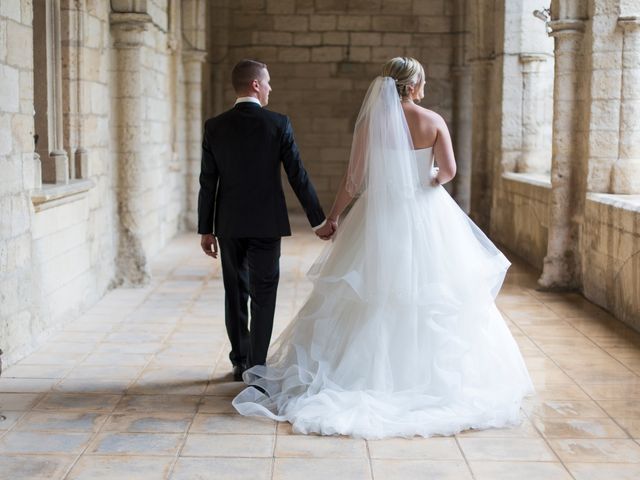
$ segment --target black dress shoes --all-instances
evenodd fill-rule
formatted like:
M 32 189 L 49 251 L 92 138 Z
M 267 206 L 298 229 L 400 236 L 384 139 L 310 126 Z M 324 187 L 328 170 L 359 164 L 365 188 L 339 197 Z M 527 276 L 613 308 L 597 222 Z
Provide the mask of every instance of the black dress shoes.
M 233 375 L 234 381 L 243 381 L 242 375 L 246 369 L 246 366 L 243 364 L 238 364 L 233 366 Z

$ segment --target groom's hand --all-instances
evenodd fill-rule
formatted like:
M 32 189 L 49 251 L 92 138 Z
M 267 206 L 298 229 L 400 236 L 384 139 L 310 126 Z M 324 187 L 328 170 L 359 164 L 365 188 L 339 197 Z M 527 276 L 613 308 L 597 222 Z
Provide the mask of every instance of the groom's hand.
M 205 254 L 216 259 L 218 255 L 218 247 L 216 237 L 212 234 L 205 234 L 201 236 L 201 247 Z
M 325 225 L 321 228 L 315 231 L 316 235 L 320 238 L 324 240 L 329 240 L 334 234 L 336 230 L 337 225 L 335 222 L 327 221 Z

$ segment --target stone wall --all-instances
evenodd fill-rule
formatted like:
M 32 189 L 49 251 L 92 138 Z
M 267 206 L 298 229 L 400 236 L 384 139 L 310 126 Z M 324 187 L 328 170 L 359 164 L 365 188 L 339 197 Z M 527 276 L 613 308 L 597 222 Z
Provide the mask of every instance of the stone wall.
M 33 7 L 30 1 L 1 1 L 0 6 L 0 172 L 0 301 L 0 346 L 10 364 L 37 346 L 41 337 L 58 328 L 91 305 L 113 285 L 122 281 L 123 217 L 123 199 L 131 202 L 141 219 L 135 232 L 143 263 L 187 224 L 187 181 L 189 140 L 200 137 L 199 91 L 187 109 L 187 82 L 200 86 L 199 78 L 185 78 L 179 2 L 148 1 L 149 14 L 134 12 L 143 23 L 134 71 L 124 69 L 135 50 L 127 43 L 124 55 L 117 45 L 131 41 L 131 37 L 123 38 L 115 26 L 112 5 L 127 6 L 127 2 L 83 1 L 60 0 L 64 147 L 72 167 L 68 181 L 57 184 L 40 184 L 38 161 L 34 161 L 34 113 Z M 195 135 L 188 131 L 195 117 L 197 128 Z
M 640 195 L 624 196 L 592 193 L 587 196 L 585 212 L 585 220 L 581 242 L 584 285 L 583 290 L 586 297 L 610 311 L 617 317 L 640 331 Z
M 27 191 L 34 187 L 35 175 L 34 171 L 33 138 L 34 130 L 33 107 L 32 15 L 31 6 L 22 2 L 1 1 L 0 6 L 0 173 L 0 256 L 0 348 L 9 353 L 14 345 L 23 345 L 30 341 L 34 331 L 38 331 L 38 312 L 32 301 L 32 292 L 38 290 L 38 281 L 33 277 L 31 232 L 33 224 L 31 212 L 31 200 Z
M 542 269 L 543 261 L 547 251 L 550 185 L 548 177 L 543 175 L 527 174 L 504 173 L 501 182 L 502 188 L 496 192 L 496 203 L 501 206 L 492 211 L 492 223 L 500 227 L 494 229 L 493 240 L 506 247 L 538 269 Z
M 211 91 L 208 95 L 208 116 L 230 109 L 235 97 L 230 84 L 230 71 L 235 62 L 243 58 L 254 58 L 268 63 L 272 88 L 269 108 L 290 115 L 305 166 L 308 170 L 325 209 L 329 209 L 348 160 L 353 126 L 368 86 L 386 60 L 395 56 L 409 55 L 419 59 L 425 67 L 427 76 L 426 96 L 423 105 L 436 111 L 450 121 L 452 101 L 450 73 L 453 52 L 452 27 L 453 3 L 445 0 L 361 0 L 348 2 L 340 0 L 255 0 L 235 1 L 216 1 L 217 7 L 211 9 L 209 18 L 211 37 L 209 64 Z M 298 203 L 287 188 L 288 208 L 299 209 Z

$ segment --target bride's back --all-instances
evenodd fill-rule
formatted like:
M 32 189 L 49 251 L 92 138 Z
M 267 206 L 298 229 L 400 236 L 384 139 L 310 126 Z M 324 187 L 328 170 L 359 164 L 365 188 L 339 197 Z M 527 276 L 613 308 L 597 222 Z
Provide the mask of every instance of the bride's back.
M 403 109 L 415 150 L 432 147 L 436 141 L 437 137 L 438 129 L 437 119 L 438 115 L 431 111 L 408 102 L 402 102 Z
M 406 102 L 402 101 L 402 106 L 411 136 L 414 147 L 417 150 L 425 148 L 433 147 L 434 155 L 437 164 L 440 170 L 438 177 L 439 183 L 445 183 L 453 178 L 456 172 L 456 168 L 455 159 L 450 136 L 448 129 L 444 120 L 440 115 L 430 110 L 421 107 L 411 102 Z

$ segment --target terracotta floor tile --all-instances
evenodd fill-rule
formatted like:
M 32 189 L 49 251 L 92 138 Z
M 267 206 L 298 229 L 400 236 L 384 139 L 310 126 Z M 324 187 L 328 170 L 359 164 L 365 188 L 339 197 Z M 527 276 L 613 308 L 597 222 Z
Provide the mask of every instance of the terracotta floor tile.
M 369 480 L 372 478 L 369 464 L 366 459 L 340 459 L 277 458 L 274 465 L 273 480 L 321 480 L 332 479 Z
M 393 439 L 377 440 L 367 441 L 371 458 L 376 459 L 417 459 L 440 460 L 461 460 L 462 456 L 455 439 L 451 437 L 432 437 L 434 438 Z
M 535 426 L 542 434 L 545 438 L 612 438 L 617 439 L 630 437 L 627 433 L 620 428 L 617 423 L 608 418 L 557 418 L 549 417 L 545 418 L 534 416 L 532 420 Z
M 95 432 L 99 430 L 107 419 L 107 415 L 98 413 L 43 411 L 33 411 L 26 414 L 17 424 L 14 431 L 38 431 L 61 432 Z
M 476 480 L 564 480 L 572 480 L 571 476 L 560 462 L 490 462 L 474 461 L 469 464 Z
M 271 480 L 271 473 L 273 460 L 269 458 L 210 458 L 180 457 L 177 461 L 170 479 L 177 480 Z
M 274 449 L 275 435 L 269 435 L 211 434 L 202 434 L 190 433 L 187 437 L 185 445 L 180 454 L 181 456 L 190 457 L 237 457 L 260 458 L 272 458 Z
M 608 463 L 566 463 L 568 469 L 576 480 L 637 480 L 640 476 L 640 464 Z
M 584 417 L 590 418 L 603 417 L 607 417 L 607 413 L 594 401 L 590 400 L 557 400 L 534 398 L 527 398 L 523 403 L 523 409 L 528 416 L 534 415 L 538 417 L 549 418 Z
M 102 428 L 101 432 L 142 433 L 183 433 L 187 431 L 194 417 L 195 413 L 177 413 L 152 412 L 148 413 L 135 413 L 131 414 L 123 413 L 115 413 L 110 416 Z
M 628 439 L 551 439 L 549 441 L 551 446 L 563 462 L 569 462 L 588 463 L 592 462 L 629 463 L 640 463 L 640 445 L 633 440 Z
M 93 455 L 88 456 L 83 456 L 74 466 L 67 478 L 69 480 L 112 480 L 117 479 L 138 480 L 154 480 L 163 478 L 167 475 L 171 465 L 174 461 L 173 457 L 145 457 L 141 456 L 129 457 L 118 455 L 111 456 Z
M 472 461 L 519 461 L 550 462 L 557 461 L 556 457 L 543 439 L 502 438 L 459 438 L 460 446 L 467 460 Z
M 265 434 L 272 435 L 276 433 L 276 422 L 268 419 L 253 417 L 245 417 L 235 414 L 212 414 L 198 413 L 194 419 L 191 427 L 189 431 L 192 433 L 201 433 L 214 434 L 218 433 L 225 434 Z
M 472 477 L 466 462 L 460 461 L 407 460 L 409 459 L 398 460 L 388 459 L 382 460 L 372 459 L 373 478 L 377 479 L 392 480 L 404 480 L 408 479 L 417 480 L 471 480 Z
M 11 430 L 0 439 L 0 455 L 9 454 L 78 454 L 85 448 L 91 437 L 91 433 L 30 432 L 26 432 Z
M 183 434 L 167 433 L 136 433 L 102 432 L 92 442 L 86 453 L 94 454 L 111 455 L 150 455 L 171 456 L 176 455 L 183 439 Z
M 111 412 L 121 398 L 121 395 L 84 393 L 48 393 L 34 408 L 38 410 L 73 411 Z
M 0 458 L 0 478 L 4 479 L 19 480 L 25 479 L 34 480 L 60 480 L 64 477 L 66 472 L 75 460 L 76 455 L 3 455 Z
M 306 458 L 367 458 L 367 450 L 366 441 L 359 439 L 336 437 L 310 436 L 298 436 L 284 435 L 276 438 L 275 457 Z
M 124 395 L 113 413 L 130 413 L 169 412 L 194 413 L 197 409 L 202 397 L 194 395 Z

